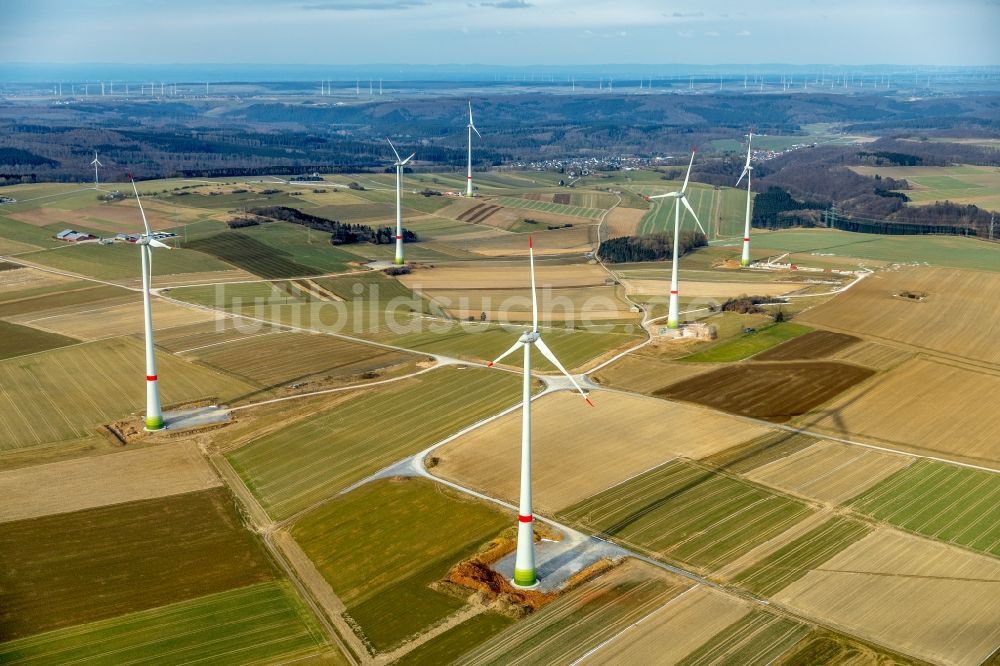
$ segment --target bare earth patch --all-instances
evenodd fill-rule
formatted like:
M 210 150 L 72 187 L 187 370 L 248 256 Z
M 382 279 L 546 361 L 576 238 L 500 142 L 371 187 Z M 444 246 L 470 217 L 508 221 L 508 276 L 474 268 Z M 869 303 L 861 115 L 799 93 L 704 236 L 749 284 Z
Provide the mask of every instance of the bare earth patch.
M 0 505 L 0 522 L 29 518 L 208 489 L 222 484 L 195 444 L 188 442 L 171 442 L 161 446 L 51 463 L 15 470 L 0 472 L 0 495 L 4 500 Z

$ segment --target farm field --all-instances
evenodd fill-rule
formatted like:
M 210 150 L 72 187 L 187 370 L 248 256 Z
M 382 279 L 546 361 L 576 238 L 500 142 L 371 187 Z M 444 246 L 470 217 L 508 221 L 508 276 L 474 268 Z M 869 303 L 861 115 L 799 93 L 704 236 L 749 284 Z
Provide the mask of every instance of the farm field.
M 400 335 L 382 340 L 391 344 L 428 353 L 435 353 L 484 362 L 492 360 L 508 349 L 524 327 L 511 325 L 511 331 L 492 324 L 447 322 L 420 332 Z M 596 327 L 607 326 L 611 331 L 599 332 L 593 330 L 568 328 L 553 328 L 542 331 L 546 343 L 569 371 L 579 370 L 594 360 L 641 340 L 636 334 L 620 332 L 610 323 L 601 322 Z M 532 368 L 545 373 L 554 373 L 559 371 L 539 354 L 532 354 Z M 521 367 L 522 360 L 513 355 L 502 363 L 515 367 Z
M 186 441 L 110 454 L 56 462 L 0 472 L 0 493 L 6 500 L 0 508 L 0 522 L 31 518 L 209 489 L 222 484 L 194 442 Z
M 619 297 L 617 288 L 612 286 L 549 289 L 541 286 L 538 291 L 538 316 L 540 322 L 579 322 L 583 323 L 635 319 L 639 317 L 638 313 L 630 313 L 630 305 Z M 532 322 L 530 291 L 518 289 L 448 290 L 425 290 L 420 293 L 455 318 L 462 320 L 479 320 L 484 311 L 490 321 L 504 323 L 513 322 Z
M 11 640 L 55 629 L 108 618 L 275 578 L 275 570 L 255 537 L 244 530 L 232 499 L 225 490 L 216 489 L 0 524 L 0 585 L 4 591 L 4 604 L 0 611 L 0 634 Z
M 822 330 L 810 331 L 802 336 L 785 342 L 778 346 L 755 355 L 755 360 L 781 361 L 788 360 L 813 360 L 831 357 L 838 353 L 851 347 L 862 340 L 853 336 Z
M 848 292 L 802 315 L 803 322 L 816 324 L 834 330 L 904 343 L 943 353 L 1000 365 L 1000 346 L 996 345 L 991 333 L 1000 323 L 1000 310 L 985 305 L 1000 297 L 1000 275 L 980 272 L 906 267 L 898 270 L 878 273 L 863 281 Z M 897 297 L 904 290 L 929 294 L 925 300 L 918 301 Z
M 415 359 L 412 355 L 325 335 L 293 332 L 277 332 L 224 343 L 190 352 L 186 356 L 225 372 L 234 374 L 247 381 L 268 387 L 322 374 L 326 378 L 342 379 L 383 369 Z
M 467 289 L 471 290 L 492 289 L 519 289 L 530 297 L 530 276 L 527 262 L 522 260 L 510 262 L 496 262 L 484 265 L 437 265 L 432 268 L 420 269 L 399 277 L 399 281 L 411 289 L 446 290 Z M 538 261 L 535 267 L 536 284 L 538 288 L 582 287 L 605 286 L 610 278 L 609 273 L 599 266 L 586 264 L 553 265 Z
M 758 328 L 750 333 L 743 333 L 735 337 L 723 340 L 693 354 L 680 358 L 685 362 L 705 363 L 730 362 L 742 360 L 773 348 L 797 337 L 810 333 L 813 329 L 791 322 L 781 322 Z
M 0 303 L 0 318 L 25 317 L 34 313 L 47 313 L 72 312 L 95 307 L 126 303 L 134 298 L 134 293 L 119 287 L 107 285 L 83 286 L 43 288 L 14 295 Z
M 264 242 L 242 231 L 226 231 L 215 235 L 190 241 L 184 245 L 187 250 L 194 250 L 250 272 L 263 278 L 286 278 L 317 275 L 325 271 L 299 262 L 291 252 Z
M 719 280 L 707 281 L 679 281 L 679 293 L 685 297 L 696 297 L 735 298 L 750 294 L 764 296 L 779 296 L 802 289 L 802 285 L 790 282 L 757 282 L 749 284 L 744 281 L 727 282 Z M 651 279 L 638 279 L 630 278 L 623 281 L 629 295 L 658 293 L 667 294 L 669 289 L 669 277 L 665 277 L 661 280 Z
M 474 616 L 449 629 L 407 653 L 401 658 L 392 662 L 393 666 L 435 666 L 455 661 L 464 654 L 510 626 L 515 621 L 499 614 L 485 612 Z
M 72 335 L 85 340 L 94 340 L 125 335 L 142 335 L 144 328 L 143 309 L 141 296 L 135 293 L 129 302 L 118 304 L 117 300 L 105 305 L 83 303 L 78 307 L 36 312 L 28 315 L 11 317 L 11 321 L 55 334 L 66 336 Z M 201 322 L 214 321 L 216 314 L 157 299 L 153 303 L 153 327 L 155 331 Z
M 763 666 L 774 663 L 777 658 L 793 647 L 810 632 L 807 626 L 764 611 L 754 611 L 740 619 L 711 638 L 699 648 L 678 662 L 679 666 L 695 666 L 730 663 Z
M 141 343 L 127 338 L 115 338 L 66 348 L 51 350 L 30 356 L 0 361 L 0 449 L 10 449 L 95 436 L 94 428 L 102 423 L 143 408 L 145 404 L 142 369 L 144 351 Z M 191 400 L 213 396 L 224 401 L 253 390 L 250 385 L 207 369 L 198 367 L 169 355 L 158 355 L 162 403 L 166 406 Z
M 918 460 L 914 464 L 890 477 L 854 499 L 850 504 L 853 509 L 907 530 L 1000 557 L 1000 476 L 986 471 L 964 468 L 926 460 Z
M 633 560 L 627 560 L 616 568 L 568 593 L 460 658 L 457 663 L 463 666 L 511 665 L 570 663 L 684 592 L 690 583 L 649 565 Z
M 560 512 L 561 519 L 612 539 L 640 552 L 669 561 L 678 562 L 701 571 L 712 571 L 780 533 L 809 514 L 811 510 L 802 503 L 733 477 L 715 473 L 699 465 L 680 461 L 673 461 L 588 498 Z
M 316 652 L 326 644 L 321 631 L 288 584 L 269 582 L 214 594 L 96 622 L 70 627 L 0 644 L 0 661 L 6 664 L 56 663 L 92 664 L 127 663 L 187 664 L 203 661 L 215 664 L 237 665 Z
M 787 431 L 774 431 L 763 436 L 755 438 L 743 444 L 731 447 L 703 460 L 707 464 L 737 474 L 747 474 L 758 468 L 774 463 L 785 457 L 806 449 L 820 441 L 812 437 Z
M 751 612 L 747 603 L 703 585 L 696 585 L 668 602 L 626 633 L 598 649 L 583 663 L 592 664 L 631 664 L 678 663 L 686 656 L 703 646 L 707 641 Z
M 513 522 L 513 516 L 486 503 L 461 496 L 425 479 L 383 479 L 358 488 L 303 516 L 292 526 L 292 534 L 346 606 L 348 615 L 359 625 L 366 643 L 377 652 L 390 651 L 415 633 L 423 630 L 465 606 L 465 599 L 428 588 L 429 584 L 444 578 L 452 566 L 471 555 Z M 439 519 L 443 516 L 452 516 L 447 522 Z
M 70 277 L 34 268 L 23 267 L 18 264 L 2 262 L 3 268 L 0 268 L 0 299 L 19 298 L 35 293 L 46 288 L 55 288 L 62 286 L 69 288 L 71 283 L 78 283 L 73 286 L 88 286 L 83 282 L 79 282 Z
M 900 364 L 912 357 L 914 353 L 895 347 L 870 341 L 864 340 L 832 355 L 833 359 L 845 361 L 867 366 L 877 370 L 885 370 Z
M 1000 625 L 995 621 L 1000 613 L 1000 597 L 994 593 L 1000 577 L 1000 561 L 960 550 L 952 546 L 900 533 L 890 529 L 879 529 L 850 546 L 776 595 L 774 600 L 854 635 L 930 661 L 972 666 L 983 662 L 1000 643 Z
M 950 201 L 955 203 L 976 205 L 987 210 L 1000 211 L 1000 170 L 989 166 L 958 165 L 942 167 L 903 166 L 889 167 L 870 167 L 862 166 L 850 167 L 853 172 L 868 176 L 876 175 L 898 179 L 905 179 L 912 187 L 908 190 L 902 190 L 914 205 L 928 204 L 940 201 Z
M 533 210 L 546 213 L 596 220 L 605 212 L 602 208 L 594 208 L 535 200 L 525 198 L 509 196 L 500 196 L 495 199 L 496 203 L 505 206 Z
M 853 233 L 830 229 L 795 229 L 772 232 L 753 231 L 751 244 L 755 253 L 780 254 L 785 252 L 802 253 L 804 263 L 839 258 L 851 258 L 856 263 L 873 262 L 926 263 L 932 266 L 991 271 L 1000 271 L 1000 249 L 997 245 L 970 238 L 943 236 L 886 236 Z
M 676 382 L 711 370 L 713 366 L 674 362 L 653 357 L 630 354 L 591 375 L 590 379 L 600 384 L 642 393 L 649 393 L 663 386 L 665 381 Z
M 827 441 L 822 441 L 752 471 L 745 476 L 756 482 L 824 503 L 840 504 L 858 495 L 877 483 L 912 463 L 913 458 Z
M 706 231 L 711 233 L 716 217 L 718 191 L 711 186 L 692 182 L 689 186 L 687 198 Z M 654 233 L 673 233 L 674 217 L 674 199 L 654 200 L 651 209 L 639 224 L 639 235 Z M 654 184 L 644 185 L 636 189 L 643 195 L 653 195 L 678 190 L 683 186 L 683 181 L 661 181 Z M 681 229 L 698 229 L 687 209 L 682 209 L 681 222 Z
M 363 392 L 329 410 L 301 420 L 277 432 L 264 435 L 227 455 L 228 459 L 271 515 L 283 518 L 326 498 L 354 482 L 425 447 L 473 422 L 499 411 L 518 399 L 520 379 L 514 374 L 479 369 L 447 367 L 416 377 Z M 372 416 L 392 414 L 391 419 Z
M 596 407 L 592 409 L 576 394 L 559 392 L 536 399 L 532 407 L 534 507 L 541 512 L 554 513 L 676 457 L 700 458 L 765 433 L 766 429 L 706 410 L 643 397 L 601 391 L 592 397 Z M 473 431 L 437 450 L 432 454 L 438 461 L 431 473 L 504 499 L 517 502 L 521 415 L 518 410 Z M 629 426 L 626 430 L 608 414 L 628 415 Z M 592 463 L 606 451 L 616 452 L 598 467 Z M 669 436 L 664 436 L 664 428 L 669 428 Z
M 731 365 L 678 382 L 654 391 L 654 396 L 693 402 L 741 415 L 782 423 L 806 413 L 874 374 L 871 370 L 847 364 L 824 361 L 807 362 L 757 363 Z
M 306 227 L 284 222 L 273 222 L 257 226 L 240 229 L 240 233 L 271 248 L 274 254 L 289 255 L 293 262 L 307 266 L 319 273 L 332 273 L 353 270 L 350 264 L 357 260 L 354 255 L 330 244 L 328 234 L 310 230 Z M 256 260 L 244 256 L 243 261 L 252 263 Z M 272 266 L 264 269 L 270 273 L 277 269 Z M 314 209 L 309 214 L 319 214 Z
M 645 209 L 616 207 L 609 212 L 606 219 L 607 230 L 606 237 L 609 238 L 638 235 L 638 229 L 641 222 L 646 213 Z
M 0 320 L 0 360 L 44 351 L 77 343 L 79 340 L 67 336 L 23 326 L 6 321 Z
M 180 354 L 205 349 L 210 349 L 217 345 L 221 346 L 229 342 L 275 333 L 278 329 L 265 324 L 241 318 L 221 317 L 215 320 L 174 327 L 158 332 L 155 339 L 157 346 L 170 352 Z
M 738 574 L 733 580 L 760 597 L 770 597 L 815 569 L 844 549 L 871 533 L 871 527 L 852 519 L 835 516 L 822 524 L 790 542 Z
M 1000 451 L 996 446 L 996 433 L 1000 427 L 1000 414 L 986 401 L 970 400 L 969 395 L 995 395 L 1000 389 L 1000 374 L 931 358 L 920 356 L 897 367 L 871 384 L 859 395 L 849 394 L 835 401 L 814 424 L 819 429 L 840 435 L 850 433 L 899 446 L 983 461 L 997 466 L 1000 461 Z M 899 400 L 900 395 L 907 395 L 907 400 Z
M 536 232 L 532 234 L 537 256 L 559 255 L 581 255 L 592 251 L 597 241 L 597 224 L 576 224 L 571 227 Z M 510 256 L 528 257 L 527 233 L 507 233 L 499 234 L 491 233 L 449 238 L 448 245 L 456 249 L 489 257 Z M 470 227 L 476 229 L 480 227 Z
M 131 280 L 140 278 L 141 273 L 139 250 L 130 243 L 115 243 L 111 245 L 102 245 L 87 243 L 23 255 L 19 258 L 39 265 L 102 280 Z M 187 248 L 155 252 L 153 263 L 153 283 L 155 287 L 157 276 L 231 270 L 233 266 L 192 248 L 190 242 Z

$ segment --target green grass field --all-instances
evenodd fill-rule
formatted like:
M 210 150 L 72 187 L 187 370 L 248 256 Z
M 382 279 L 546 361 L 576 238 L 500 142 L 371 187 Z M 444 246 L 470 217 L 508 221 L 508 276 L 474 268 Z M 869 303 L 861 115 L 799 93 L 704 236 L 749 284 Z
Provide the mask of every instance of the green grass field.
M 605 210 L 578 206 L 552 203 L 550 202 L 536 201 L 513 196 L 502 196 L 495 199 L 496 204 L 508 207 L 535 210 L 541 212 L 598 220 L 603 214 Z
M 296 257 L 290 252 L 262 241 L 242 231 L 228 231 L 216 235 L 187 242 L 185 248 L 216 257 L 221 260 L 267 279 L 280 278 L 300 277 L 320 274 L 324 271 L 298 262 Z
M 800 502 L 771 492 L 764 488 L 732 477 L 715 473 L 692 463 L 673 461 L 602 492 L 560 512 L 561 518 L 585 529 L 591 530 L 652 556 L 710 571 L 735 559 L 759 544 L 775 536 L 810 513 L 810 509 Z
M 518 400 L 520 378 L 510 373 L 480 369 L 445 367 L 415 378 L 399 381 L 356 396 L 352 399 L 258 439 L 228 455 L 229 460 L 271 515 L 283 518 L 326 498 L 347 486 L 384 467 L 422 449 L 480 419 L 500 411 Z
M 88 243 L 28 254 L 23 259 L 45 266 L 103 280 L 140 280 L 141 268 L 139 249 L 130 243 L 115 243 L 111 245 L 101 245 Z M 156 276 L 199 272 L 232 270 L 233 266 L 207 254 L 189 249 L 164 250 L 154 250 L 152 270 L 155 284 Z
M 805 625 L 761 611 L 754 611 L 709 639 L 703 646 L 679 662 L 677 666 L 706 666 L 714 664 L 739 664 L 743 666 L 766 666 L 773 663 L 784 653 L 794 646 L 809 633 L 810 629 Z
M 736 582 L 760 597 L 769 597 L 806 575 L 811 570 L 821 565 L 835 555 L 871 532 L 871 528 L 864 524 L 844 517 L 834 516 L 828 521 L 785 545 L 743 571 L 735 578 Z
M 1000 245 L 969 238 L 946 236 L 885 236 L 819 229 L 797 229 L 774 232 L 754 231 L 751 243 L 755 252 L 765 251 L 775 254 L 787 252 L 824 255 L 828 254 L 841 257 L 905 263 L 920 262 L 938 266 L 995 271 L 1000 270 Z M 822 260 L 824 256 L 817 256 L 817 260 Z
M 170 297 L 188 302 L 226 310 L 243 311 L 257 306 L 274 306 L 306 303 L 306 297 L 302 292 L 291 288 L 288 282 L 257 282 L 228 284 L 222 283 L 214 285 L 176 288 L 170 289 L 168 293 Z
M 926 460 L 917 460 L 913 464 L 884 480 L 850 502 L 851 508 L 907 530 L 1000 557 L 1000 475 Z
M 425 479 L 386 480 L 373 482 L 341 496 L 297 521 L 292 530 L 293 535 L 348 608 L 348 612 L 361 628 L 370 645 L 378 652 L 390 650 L 413 634 L 435 623 L 463 606 L 464 600 L 432 590 L 427 585 L 443 578 L 454 564 L 470 556 L 505 528 L 515 524 L 513 515 L 478 500 L 466 498 Z
M 309 229 L 305 226 L 282 222 L 275 222 L 241 229 L 241 233 L 272 248 L 274 252 L 288 255 L 293 262 L 309 267 L 317 273 L 333 273 L 351 270 L 349 262 L 356 261 L 356 257 L 332 245 L 329 241 L 329 234 Z
M 0 585 L 4 602 L 0 609 L 0 635 L 8 640 L 98 620 L 273 579 L 276 571 L 259 541 L 243 527 L 235 503 L 225 489 L 215 489 L 0 524 Z
M 910 200 L 912 205 L 917 205 L 948 201 L 965 204 L 973 204 L 988 210 L 1000 211 L 1000 172 L 993 166 L 953 165 L 952 166 L 878 167 L 855 167 L 851 169 L 864 175 L 877 175 L 905 180 L 910 183 L 911 189 L 901 190 Z
M 130 338 L 114 338 L 0 361 L 0 450 L 17 448 L 97 436 L 96 426 L 145 408 L 144 353 L 142 343 Z M 159 354 L 157 360 L 162 403 L 168 405 L 195 399 L 215 396 L 222 401 L 253 391 L 253 387 L 236 379 L 189 363 L 167 354 Z
M 475 323 L 446 323 L 436 325 L 435 329 L 391 337 L 392 344 L 429 353 L 436 353 L 478 361 L 491 361 L 513 345 L 522 329 L 514 326 L 508 331 L 498 326 Z M 552 328 L 542 330 L 545 342 L 568 370 L 578 368 L 609 350 L 618 348 L 638 341 L 639 337 L 635 334 L 619 332 L 602 333 L 583 329 Z M 539 354 L 533 354 L 531 367 L 542 372 L 559 372 Z M 505 359 L 504 363 L 519 366 L 522 362 L 520 354 Z
M 717 201 L 720 197 L 720 191 L 710 186 L 691 183 L 689 187 L 687 198 L 702 225 L 709 234 L 709 238 L 714 238 L 713 233 Z M 674 199 L 665 199 L 654 202 L 651 210 L 641 220 L 638 229 L 639 235 L 654 233 L 673 233 L 674 221 Z M 655 189 L 650 187 L 642 188 L 644 194 L 651 194 L 679 190 L 683 182 L 664 181 L 662 185 L 656 185 Z M 680 225 L 682 229 L 699 229 L 687 209 L 682 208 Z
M 102 306 L 118 302 L 124 303 L 133 298 L 134 292 L 118 287 L 107 285 L 95 285 L 89 282 L 81 282 L 70 285 L 54 285 L 21 292 L 15 292 L 14 297 L 7 302 L 0 300 L 0 317 L 11 317 L 87 303 Z
M 498 634 L 514 623 L 513 619 L 493 613 L 484 612 L 460 623 L 409 652 L 400 659 L 392 662 L 393 666 L 436 666 L 453 662 L 472 649 Z
M 693 354 L 683 357 L 678 360 L 690 362 L 733 362 L 748 358 L 788 340 L 812 331 L 809 327 L 789 322 L 781 322 L 760 328 L 751 333 L 742 333 L 736 337 L 723 340 Z
M 14 324 L 0 320 L 0 360 L 30 354 L 74 344 L 80 341 L 69 337 L 25 326 Z
M 137 664 L 179 665 L 200 662 L 229 665 L 266 662 L 312 652 L 326 645 L 321 630 L 287 583 L 269 582 L 223 592 L 87 624 L 74 626 L 0 644 L 0 662 L 7 664 L 71 663 L 84 665 Z

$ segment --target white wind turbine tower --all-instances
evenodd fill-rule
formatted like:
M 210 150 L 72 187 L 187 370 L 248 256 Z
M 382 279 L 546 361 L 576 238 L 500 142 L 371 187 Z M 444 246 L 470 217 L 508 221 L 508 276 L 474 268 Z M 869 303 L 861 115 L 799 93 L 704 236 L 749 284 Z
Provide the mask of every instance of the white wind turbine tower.
M 471 105 L 471 101 L 469 101 L 469 122 L 467 127 L 468 133 L 468 149 L 467 172 L 467 182 L 466 197 L 473 197 L 472 164 L 472 132 L 474 131 L 480 139 L 482 138 L 476 127 L 474 126 Z
M 95 155 L 94 160 L 90 164 L 94 166 L 95 176 L 95 190 L 99 189 L 98 167 L 103 167 L 103 165 L 99 162 L 96 149 L 93 154 Z
M 395 240 L 396 244 L 395 257 L 395 264 L 400 265 L 404 264 L 403 240 L 401 204 L 401 184 L 403 167 L 415 156 L 415 152 L 405 159 L 401 158 L 391 141 L 387 138 L 390 146 L 396 156 L 396 161 L 394 165 L 396 170 L 396 229 Z
M 678 246 L 680 222 L 680 204 L 684 205 L 694 218 L 700 230 L 705 235 L 705 231 L 686 197 L 686 190 L 688 185 L 691 169 L 696 150 L 692 147 L 692 153 L 685 179 L 681 190 L 660 195 L 648 197 L 650 199 L 675 198 L 675 219 L 673 239 L 673 254 L 671 276 L 671 283 L 668 316 L 668 328 L 678 328 L 679 322 L 678 261 L 679 257 Z
M 742 254 L 741 259 L 741 266 L 745 267 L 750 265 L 750 245 L 751 211 L 752 198 L 751 189 L 751 173 L 753 168 L 751 165 L 751 154 L 752 128 L 748 134 L 748 146 L 745 166 L 736 184 L 737 188 L 745 175 L 747 182 L 747 197 L 745 217 L 745 230 L 743 238 Z
M 157 431 L 165 428 L 160 406 L 153 334 L 150 295 L 152 247 L 171 249 L 171 247 L 153 238 L 151 230 L 143 210 L 134 179 L 130 177 L 143 222 L 145 232 L 134 243 L 140 247 L 141 260 L 144 321 L 146 376 L 146 395 L 147 399 L 145 423 L 145 431 Z
M 532 329 L 523 333 L 514 345 L 488 365 L 491 367 L 521 347 L 523 352 L 522 432 L 521 453 L 520 489 L 517 544 L 513 580 L 514 586 L 520 588 L 535 588 L 538 583 L 535 566 L 531 479 L 531 346 L 536 346 L 543 356 L 559 370 L 585 399 L 593 407 L 590 399 L 542 340 L 538 324 L 538 310 L 535 283 L 532 240 L 529 235 L 529 254 L 532 301 Z

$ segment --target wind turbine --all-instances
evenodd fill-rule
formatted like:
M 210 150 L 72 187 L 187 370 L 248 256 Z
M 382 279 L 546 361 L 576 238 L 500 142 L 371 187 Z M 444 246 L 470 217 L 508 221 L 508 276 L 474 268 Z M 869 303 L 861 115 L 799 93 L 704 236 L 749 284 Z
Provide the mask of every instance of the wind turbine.
M 675 198 L 675 219 L 673 241 L 673 255 L 671 277 L 671 284 L 668 315 L 668 327 L 676 329 L 679 324 L 678 256 L 680 217 L 680 204 L 684 205 L 694 218 L 700 230 L 705 235 L 705 231 L 686 197 L 686 190 L 688 185 L 691 169 L 696 150 L 692 147 L 692 153 L 685 179 L 681 190 L 660 195 L 648 197 L 648 199 Z
M 745 175 L 747 179 L 747 197 L 745 219 L 745 230 L 743 238 L 743 243 L 741 261 L 741 266 L 745 267 L 750 265 L 750 244 L 751 200 L 751 173 L 753 168 L 750 163 L 751 157 L 752 128 L 748 134 L 748 146 L 745 166 L 736 184 L 737 188 Z
M 394 165 L 396 170 L 396 232 L 395 239 L 396 243 L 395 260 L 395 264 L 400 265 L 404 264 L 403 241 L 401 215 L 401 186 L 402 170 L 405 165 L 415 156 L 415 152 L 404 160 L 399 155 L 391 141 L 387 138 L 390 146 L 396 156 L 396 161 Z
M 514 566 L 513 585 L 519 588 L 535 588 L 538 583 L 535 565 L 531 478 L 531 346 L 536 346 L 543 356 L 559 370 L 585 399 L 588 404 L 593 405 L 590 399 L 542 340 L 538 324 L 538 310 L 535 283 L 532 240 L 529 235 L 529 255 L 531 282 L 532 314 L 532 329 L 523 333 L 511 348 L 487 365 L 491 367 L 516 351 L 519 347 L 523 348 L 522 437 L 521 446 L 520 496 L 519 501 L 517 547 Z
M 146 395 L 147 401 L 145 423 L 145 431 L 157 431 L 165 428 L 160 406 L 153 334 L 150 295 L 152 247 L 172 249 L 170 246 L 152 238 L 152 233 L 143 209 L 134 179 L 130 176 L 133 188 L 143 221 L 145 232 L 134 243 L 140 247 L 141 261 L 144 321 L 146 376 Z
M 97 156 L 97 150 L 94 151 L 95 156 L 94 160 L 90 164 L 94 166 L 95 174 L 95 190 L 99 189 L 98 167 L 103 167 L 103 164 L 100 163 Z
M 469 103 L 469 122 L 467 127 L 468 131 L 468 151 L 467 184 L 466 197 L 473 198 L 472 165 L 472 132 L 474 131 L 480 139 L 482 138 L 476 127 L 474 126 L 471 105 L 471 100 Z

